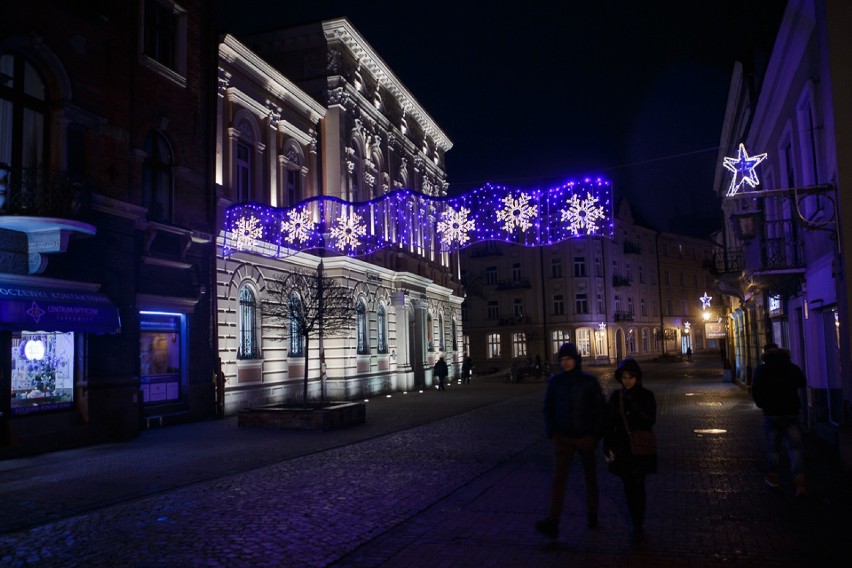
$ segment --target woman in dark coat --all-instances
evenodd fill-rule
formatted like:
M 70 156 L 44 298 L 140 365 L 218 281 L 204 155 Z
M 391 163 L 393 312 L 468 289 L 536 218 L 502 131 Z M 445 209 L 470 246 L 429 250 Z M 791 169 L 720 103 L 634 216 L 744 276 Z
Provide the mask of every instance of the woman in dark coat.
M 604 424 L 603 449 L 611 472 L 622 478 L 627 505 L 631 516 L 634 537 L 641 537 L 644 533 L 643 525 L 646 506 L 645 476 L 656 472 L 657 462 L 657 455 L 648 455 L 636 456 L 631 453 L 629 437 L 622 414 L 622 401 L 627 424 L 631 431 L 642 430 L 651 431 L 656 419 L 656 403 L 654 393 L 642 386 L 642 372 L 640 366 L 634 359 L 628 358 L 621 362 L 615 373 L 615 378 L 623 387 L 612 393 L 606 408 Z

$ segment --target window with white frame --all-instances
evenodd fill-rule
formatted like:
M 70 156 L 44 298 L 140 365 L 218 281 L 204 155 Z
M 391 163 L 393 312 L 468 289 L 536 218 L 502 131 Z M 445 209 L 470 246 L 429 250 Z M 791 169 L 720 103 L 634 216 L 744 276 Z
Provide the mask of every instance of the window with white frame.
M 143 64 L 182 86 L 186 85 L 187 60 L 187 13 L 182 7 L 170 0 L 144 0 L 140 5 L 142 12 L 141 47 Z
M 627 335 L 627 341 L 626 339 L 627 347 L 627 353 L 636 353 L 636 344 L 635 329 L 629 329 Z
M 579 354 L 584 357 L 587 357 L 591 355 L 591 330 L 587 328 L 581 328 L 576 331 L 577 340 L 576 344 Z
M 588 298 L 586 293 L 576 293 L 575 296 L 575 314 L 588 314 L 589 312 Z
M 551 278 L 562 278 L 562 259 L 559 257 L 554 257 L 551 261 Z
M 586 277 L 586 264 L 584 256 L 574 256 L 574 277 Z
M 518 333 L 512 333 L 512 344 L 513 356 L 514 358 L 526 356 L 527 352 L 527 344 L 526 337 L 525 333 L 520 332 Z
M 598 329 L 594 331 L 595 341 L 595 349 L 596 355 L 601 356 L 607 355 L 608 352 L 607 347 L 607 333 L 606 329 Z
M 290 297 L 289 314 L 289 345 L 288 356 L 299 357 L 304 356 L 304 346 L 302 329 L 301 325 L 303 317 L 302 314 L 302 304 L 301 300 L 297 294 L 293 293 Z
M 570 335 L 568 330 L 556 330 L 551 333 L 551 338 L 552 342 L 551 349 L 552 353 L 557 353 L 562 344 L 570 341 Z
M 513 302 L 513 313 L 514 317 L 519 318 L 523 317 L 524 313 L 523 306 L 523 302 L 521 298 L 515 298 Z
M 252 185 L 252 169 L 253 151 L 250 145 L 243 142 L 237 142 L 236 147 L 235 172 L 236 194 L 238 202 L 246 202 L 251 200 L 252 193 L 251 189 Z
M 488 334 L 487 339 L 487 354 L 488 358 L 499 358 L 501 354 L 500 345 L 500 334 L 493 333 L 495 334 Z
M 487 320 L 497 320 L 499 317 L 499 310 L 497 301 L 489 301 L 487 305 Z
M 442 352 L 446 350 L 445 343 L 445 333 L 444 320 L 443 315 L 439 315 L 438 322 L 438 340 L 439 338 L 438 345 L 438 349 Z
M 565 310 L 564 303 L 564 296 L 561 294 L 557 294 L 553 296 L 553 311 L 554 315 L 564 315 Z
M 257 338 L 258 320 L 258 310 L 257 301 L 254 292 L 248 285 L 244 285 L 240 290 L 239 295 L 239 342 L 237 356 L 238 359 L 255 359 L 259 358 L 259 347 Z

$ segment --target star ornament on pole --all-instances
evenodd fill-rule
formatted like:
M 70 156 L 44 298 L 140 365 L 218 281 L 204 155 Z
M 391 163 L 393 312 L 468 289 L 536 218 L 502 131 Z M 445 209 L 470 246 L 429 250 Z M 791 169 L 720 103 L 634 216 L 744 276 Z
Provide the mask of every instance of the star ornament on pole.
M 737 193 L 744 183 L 748 184 L 752 188 L 756 187 L 760 183 L 755 170 L 756 166 L 766 159 L 767 153 L 749 156 L 743 143 L 740 142 L 736 158 L 728 157 L 723 158 L 723 166 L 734 174 L 726 196 L 730 197 Z
M 712 297 L 708 296 L 706 292 L 705 292 L 703 296 L 698 299 L 702 302 L 702 310 L 705 310 L 710 307 L 710 303 L 712 299 Z

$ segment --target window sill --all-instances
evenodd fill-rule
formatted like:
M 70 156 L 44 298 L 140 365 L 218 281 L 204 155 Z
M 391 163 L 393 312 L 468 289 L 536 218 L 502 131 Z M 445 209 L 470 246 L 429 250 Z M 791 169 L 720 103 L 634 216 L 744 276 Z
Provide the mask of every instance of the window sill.
M 186 77 L 178 72 L 162 64 L 143 53 L 140 53 L 140 64 L 157 73 L 181 87 L 186 89 L 187 83 Z

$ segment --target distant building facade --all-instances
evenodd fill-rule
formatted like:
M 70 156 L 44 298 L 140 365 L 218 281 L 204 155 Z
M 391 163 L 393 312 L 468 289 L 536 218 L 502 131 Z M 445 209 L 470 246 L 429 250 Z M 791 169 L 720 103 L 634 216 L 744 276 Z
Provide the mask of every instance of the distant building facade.
M 514 362 L 522 368 L 539 356 L 546 363 L 554 364 L 559 345 L 567 341 L 575 342 L 587 363 L 610 364 L 629 356 L 644 359 L 659 357 L 664 351 L 662 329 L 669 329 L 668 353 L 678 355 L 686 351 L 689 341 L 682 341 L 683 323 L 689 318 L 702 319 L 695 309 L 679 301 L 694 295 L 696 304 L 701 293 L 695 294 L 695 278 L 703 285 L 707 282 L 707 268 L 702 259 L 711 252 L 712 242 L 672 234 L 660 235 L 654 230 L 635 223 L 628 203 L 623 199 L 614 220 L 613 238 L 589 237 L 566 240 L 553 245 L 530 248 L 498 242 L 487 242 L 469 247 L 461 252 L 462 277 L 467 295 L 463 310 L 465 342 L 477 369 L 506 368 Z M 675 274 L 674 280 L 661 295 L 660 269 Z M 658 260 L 660 241 L 674 256 Z M 661 312 L 660 300 L 672 303 L 671 313 Z M 702 339 L 693 343 L 693 350 L 711 347 Z
M 0 22 L 0 297 L 0 455 L 20 455 L 133 436 L 143 427 L 210 417 L 213 409 L 211 329 L 212 325 L 213 224 L 212 160 L 206 119 L 209 115 L 216 70 L 201 47 L 213 41 L 214 19 L 209 3 L 192 0 L 179 2 L 149 0 L 120 3 L 59 3 L 38 1 L 8 5 Z

